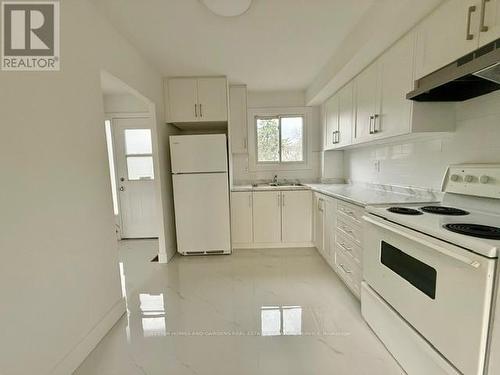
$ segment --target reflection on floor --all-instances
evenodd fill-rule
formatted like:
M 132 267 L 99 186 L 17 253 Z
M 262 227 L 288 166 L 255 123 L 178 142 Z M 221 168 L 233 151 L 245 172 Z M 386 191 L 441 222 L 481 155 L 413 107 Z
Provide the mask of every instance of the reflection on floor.
M 81 375 L 119 375 L 212 374 L 216 375 L 273 374 L 354 374 L 387 375 L 404 373 L 361 318 L 359 304 L 314 249 L 239 250 L 228 256 L 194 257 L 177 257 L 168 265 L 150 263 L 157 246 L 156 240 L 123 241 L 120 246 L 121 268 L 129 313 L 122 318 L 74 374 Z

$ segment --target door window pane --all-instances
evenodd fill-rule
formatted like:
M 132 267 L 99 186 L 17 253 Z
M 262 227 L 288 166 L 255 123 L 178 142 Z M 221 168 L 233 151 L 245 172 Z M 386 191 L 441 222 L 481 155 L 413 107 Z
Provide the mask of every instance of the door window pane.
M 284 162 L 299 162 L 303 161 L 303 117 L 281 117 L 281 160 Z
M 279 118 L 257 118 L 257 158 L 258 162 L 275 162 L 279 161 Z
M 283 307 L 282 314 L 283 312 L 283 335 L 301 335 L 302 331 L 302 307 Z
M 262 336 L 279 336 L 281 333 L 281 315 L 279 307 L 262 307 L 261 312 L 261 332 Z
M 153 160 L 152 156 L 127 156 L 127 164 L 128 178 L 129 180 L 154 179 Z
M 126 155 L 148 154 L 152 154 L 151 129 L 126 129 L 125 133 Z

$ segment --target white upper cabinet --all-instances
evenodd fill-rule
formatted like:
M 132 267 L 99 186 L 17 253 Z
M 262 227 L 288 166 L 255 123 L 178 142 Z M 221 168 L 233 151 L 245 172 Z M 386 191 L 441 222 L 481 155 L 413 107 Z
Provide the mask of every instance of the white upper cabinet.
M 414 34 L 409 33 L 382 55 L 379 62 L 380 72 L 380 110 L 375 115 L 373 126 L 373 136 L 378 137 L 386 137 L 409 133 L 411 130 L 411 114 L 413 102 L 406 99 L 406 94 L 413 88 Z
M 198 94 L 199 116 L 200 121 L 215 122 L 222 122 L 227 121 L 227 82 L 225 77 L 217 77 L 213 78 L 198 78 Z
M 229 86 L 229 133 L 232 154 L 233 153 L 248 153 L 247 144 L 248 146 L 247 137 L 247 91 L 246 86 Z
M 335 148 L 342 147 L 348 145 L 352 143 L 352 132 L 354 124 L 354 99 L 353 82 L 351 81 L 346 85 L 337 93 L 338 97 L 339 107 L 338 133 L 336 135 Z
M 253 242 L 253 229 L 252 208 L 253 204 L 252 199 L 252 192 L 233 192 L 231 195 L 231 224 L 232 244 L 247 244 Z
M 287 243 L 306 243 L 312 241 L 312 192 L 307 190 L 305 191 L 282 191 L 282 242 Z
M 370 139 L 370 137 L 373 133 L 374 125 L 376 121 L 375 115 L 377 115 L 380 109 L 380 77 L 379 60 L 376 60 L 358 75 L 355 80 L 356 116 L 353 139 L 355 143 L 362 142 Z
M 482 6 L 484 9 L 484 17 L 482 20 L 480 17 L 480 24 L 479 45 L 481 46 L 488 43 L 500 38 L 500 0 L 482 0 Z
M 169 79 L 167 85 L 168 93 L 169 117 L 168 122 L 174 123 L 177 122 L 188 122 L 197 121 L 197 117 L 198 110 L 197 106 L 198 102 L 197 91 L 197 80 L 195 79 L 181 78 L 183 79 Z
M 325 150 L 333 149 L 335 145 L 336 137 L 339 127 L 339 103 L 338 96 L 334 95 L 328 99 L 325 103 L 325 122 L 324 145 Z
M 171 78 L 166 81 L 167 86 L 165 92 L 168 93 L 167 98 L 168 118 L 167 122 L 174 123 L 215 122 L 227 122 L 227 80 L 223 77 L 208 77 L 204 78 Z
M 416 64 L 416 79 L 420 78 L 451 63 L 457 59 L 471 52 L 481 46 L 495 40 L 500 37 L 500 0 L 447 0 L 418 25 L 418 42 Z

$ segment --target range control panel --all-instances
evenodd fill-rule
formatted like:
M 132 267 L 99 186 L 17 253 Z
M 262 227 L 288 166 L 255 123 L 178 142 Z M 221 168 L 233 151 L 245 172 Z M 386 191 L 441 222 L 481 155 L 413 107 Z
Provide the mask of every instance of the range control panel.
M 500 164 L 465 164 L 463 165 L 453 165 L 449 167 L 443 181 L 442 188 L 443 192 L 448 192 L 460 194 L 494 198 L 500 199 Z

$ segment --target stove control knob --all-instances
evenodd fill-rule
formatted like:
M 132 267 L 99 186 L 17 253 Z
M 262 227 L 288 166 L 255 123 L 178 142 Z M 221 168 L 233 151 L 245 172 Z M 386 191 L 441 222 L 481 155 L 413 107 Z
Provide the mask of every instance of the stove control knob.
M 457 174 L 453 174 L 450 176 L 450 180 L 454 182 L 458 181 L 459 180 L 459 176 Z
M 482 175 L 479 180 L 481 182 L 479 183 L 486 184 L 490 181 L 490 177 L 486 175 Z
M 475 178 L 471 175 L 466 175 L 465 178 L 465 182 L 469 183 L 473 181 L 474 179 Z

